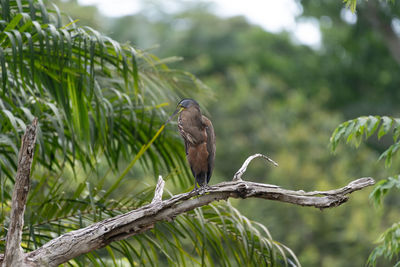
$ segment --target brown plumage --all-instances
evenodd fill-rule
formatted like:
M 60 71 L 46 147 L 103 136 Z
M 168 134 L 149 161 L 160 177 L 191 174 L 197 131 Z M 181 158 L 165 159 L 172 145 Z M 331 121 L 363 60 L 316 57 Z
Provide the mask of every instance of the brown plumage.
M 187 160 L 190 166 L 192 173 L 196 180 L 194 190 L 197 190 L 197 184 L 202 188 L 207 187 L 211 177 L 214 166 L 215 153 L 216 149 L 215 142 L 215 136 L 213 126 L 210 120 L 201 113 L 199 105 L 194 99 L 183 99 L 178 104 L 176 110 L 170 119 L 176 114 L 179 113 L 178 124 L 178 129 L 184 141 Z

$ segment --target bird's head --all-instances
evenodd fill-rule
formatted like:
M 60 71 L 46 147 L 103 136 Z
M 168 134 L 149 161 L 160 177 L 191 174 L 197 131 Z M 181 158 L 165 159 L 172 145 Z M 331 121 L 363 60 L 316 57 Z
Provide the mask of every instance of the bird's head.
M 175 115 L 180 113 L 181 112 L 186 109 L 189 109 L 193 107 L 199 107 L 199 105 L 195 100 L 187 98 L 188 99 L 183 99 L 178 103 L 175 111 L 169 118 L 166 122 L 165 124 L 167 124 Z
M 192 107 L 199 107 L 199 105 L 195 100 L 191 99 L 183 99 L 178 103 L 177 108 L 177 110 L 181 110 L 186 109 Z

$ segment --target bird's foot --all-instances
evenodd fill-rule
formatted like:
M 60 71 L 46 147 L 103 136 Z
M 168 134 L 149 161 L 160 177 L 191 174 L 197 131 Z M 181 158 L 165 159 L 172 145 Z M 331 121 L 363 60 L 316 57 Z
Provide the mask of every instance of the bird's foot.
M 199 191 L 199 195 L 203 195 L 205 193 L 206 189 L 204 187 L 200 187 Z
M 195 186 L 193 190 L 189 193 L 196 193 L 200 195 L 202 195 L 208 190 L 212 189 L 214 187 L 212 187 L 207 184 L 204 184 L 199 187 Z
M 190 193 L 199 193 L 200 189 L 201 188 L 195 187 L 194 188 Z
M 209 184 L 204 184 L 202 187 L 202 188 L 207 190 L 212 189 L 214 188 L 208 185 Z
M 199 194 L 202 195 L 207 191 L 213 188 L 207 184 L 203 184 L 200 188 L 199 192 L 200 190 Z

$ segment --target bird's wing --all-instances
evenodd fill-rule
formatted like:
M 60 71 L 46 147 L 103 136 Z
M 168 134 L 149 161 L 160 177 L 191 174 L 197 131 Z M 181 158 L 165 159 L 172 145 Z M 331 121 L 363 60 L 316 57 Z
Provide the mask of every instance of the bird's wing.
M 186 157 L 188 154 L 188 141 L 184 140 L 184 142 Z
M 207 140 L 206 145 L 207 143 L 207 150 L 209 154 L 208 159 L 208 166 L 207 179 L 207 183 L 208 183 L 211 177 L 213 171 L 216 147 L 216 139 L 213 126 L 211 122 L 208 118 L 203 115 L 202 117 L 203 123 L 204 124 L 207 136 Z

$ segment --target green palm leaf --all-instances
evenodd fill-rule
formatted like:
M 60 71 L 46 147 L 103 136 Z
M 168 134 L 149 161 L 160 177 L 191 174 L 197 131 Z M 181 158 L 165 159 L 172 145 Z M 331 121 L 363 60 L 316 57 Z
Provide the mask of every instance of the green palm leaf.
M 67 162 L 73 165 L 79 162 L 85 167 L 92 167 L 93 158 L 99 153 L 105 154 L 110 166 L 117 169 L 120 158 L 137 153 L 156 131 L 164 112 L 160 108 L 168 103 L 175 94 L 176 84 L 168 82 L 171 75 L 165 65 L 159 63 L 153 56 L 141 51 L 136 51 L 130 46 L 120 44 L 88 27 L 79 27 L 73 23 L 61 28 L 57 19 L 61 16 L 57 10 L 51 12 L 57 16 L 53 18 L 39 1 L 32 6 L 29 1 L 13 2 L 6 1 L 2 6 L 3 14 L 6 23 L 0 36 L 1 43 L 0 54 L 2 85 L 0 91 L 1 97 L 1 139 L 11 138 L 14 143 L 20 143 L 18 139 L 25 127 L 24 122 L 29 122 L 35 116 L 39 117 L 40 124 L 39 149 L 41 155 L 37 160 L 49 169 L 60 168 Z M 171 153 L 179 158 L 177 150 L 167 150 L 166 146 L 157 142 L 149 149 L 150 155 L 160 155 L 161 161 L 153 162 L 158 167 L 163 164 L 168 167 L 171 160 L 164 156 Z M 0 163 L 7 177 L 16 167 L 10 166 L 2 159 Z M 7 157 L 15 157 L 16 153 L 9 144 L 2 144 L 2 148 L 8 152 Z M 192 83 L 192 88 L 201 86 L 197 80 Z M 54 158 L 61 158 L 60 162 L 54 165 Z M 18 13 L 22 10 L 30 13 Z

